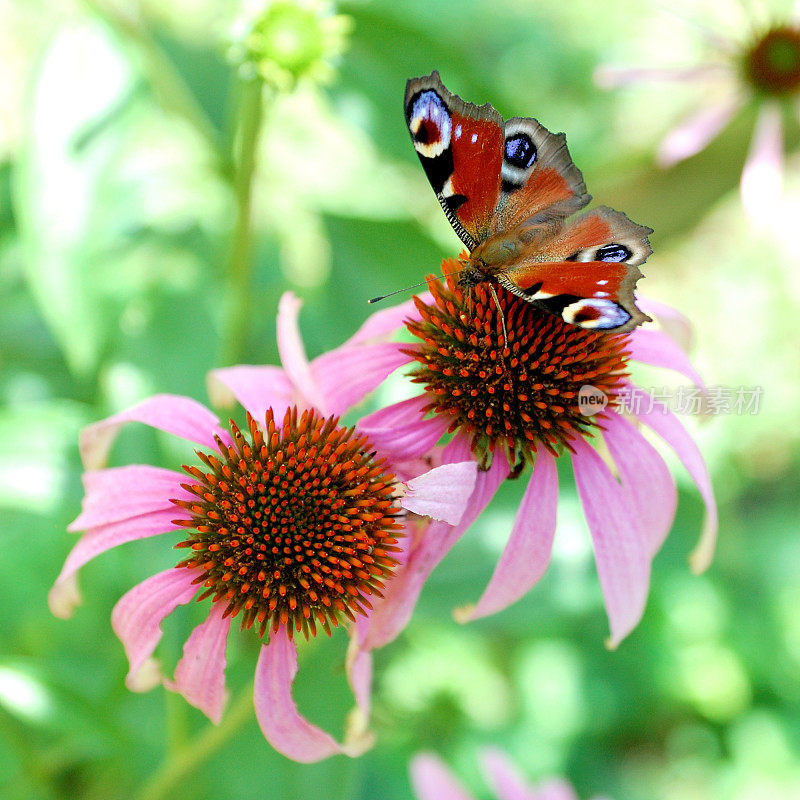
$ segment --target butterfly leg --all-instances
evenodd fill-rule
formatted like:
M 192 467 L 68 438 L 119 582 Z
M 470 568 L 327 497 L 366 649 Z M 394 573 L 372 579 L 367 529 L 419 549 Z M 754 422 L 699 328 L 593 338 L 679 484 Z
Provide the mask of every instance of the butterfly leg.
M 508 336 L 506 328 L 503 310 L 501 306 L 495 289 L 493 284 L 489 282 L 489 288 L 499 313 L 504 337 L 503 346 L 501 349 L 501 359 L 502 357 L 502 352 L 508 345 Z

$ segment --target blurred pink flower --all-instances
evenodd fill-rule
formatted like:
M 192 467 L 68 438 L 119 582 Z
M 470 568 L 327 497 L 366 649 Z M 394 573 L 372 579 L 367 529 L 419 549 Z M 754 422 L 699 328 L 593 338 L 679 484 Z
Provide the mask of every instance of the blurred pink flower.
M 740 193 L 745 210 L 752 219 L 760 223 L 768 221 L 775 211 L 780 200 L 783 170 L 783 137 L 782 108 L 790 103 L 796 115 L 800 109 L 800 16 L 796 11 L 792 18 L 777 23 L 773 14 L 765 23 L 743 16 L 738 24 L 743 30 L 743 36 L 728 39 L 714 31 L 703 31 L 710 51 L 708 61 L 691 67 L 657 68 L 626 68 L 604 65 L 595 72 L 595 81 L 605 89 L 649 81 L 669 80 L 693 85 L 698 95 L 698 108 L 668 133 L 658 148 L 657 159 L 662 166 L 670 166 L 703 150 L 727 125 L 738 111 L 748 102 L 756 102 L 759 106 L 757 121 L 740 182 Z M 742 9 L 732 2 L 731 13 L 741 13 Z
M 559 778 L 551 778 L 532 786 L 528 784 L 504 753 L 495 749 L 487 749 L 481 753 L 480 762 L 483 772 L 496 800 L 579 800 L 569 784 Z M 472 796 L 455 777 L 440 758 L 431 753 L 421 753 L 413 758 L 410 767 L 411 780 L 417 800 L 472 800 Z M 598 796 L 593 800 L 603 800 Z
M 644 425 L 669 444 L 699 489 L 708 510 L 703 535 L 690 560 L 695 571 L 705 570 L 713 555 L 718 516 L 706 465 L 693 439 L 665 404 L 631 384 L 626 372 L 628 359 L 677 371 L 701 388 L 703 382 L 668 329 L 684 339 L 687 323 L 676 311 L 654 303 L 643 303 L 644 310 L 665 319 L 664 330 L 644 326 L 622 336 L 608 336 L 569 325 L 498 288 L 511 347 L 502 347 L 502 322 L 494 302 L 482 286 L 475 288 L 469 303 L 451 278 L 447 287 L 432 283 L 433 304 L 418 300 L 419 319 L 410 320 L 407 327 L 421 341 L 406 351 L 419 362 L 412 379 L 424 385 L 424 393 L 377 411 L 361 420 L 360 427 L 383 452 L 423 456 L 448 432 L 455 434 L 438 456 L 442 463 L 461 463 L 472 456 L 482 464 L 466 513 L 456 526 L 433 521 L 424 532 L 401 541 L 404 565 L 380 608 L 359 623 L 359 644 L 367 650 L 384 645 L 408 621 L 426 578 L 487 505 L 502 482 L 529 462 L 535 464 L 507 543 L 487 588 L 475 606 L 458 610 L 457 619 L 466 621 L 497 613 L 532 589 L 548 567 L 555 530 L 558 495 L 556 457 L 568 453 L 594 548 L 595 559 L 610 624 L 610 646 L 615 646 L 639 623 L 648 597 L 651 562 L 672 526 L 677 504 L 676 483 L 662 457 L 639 430 Z M 581 412 L 578 397 L 584 385 L 608 400 L 608 407 L 591 417 Z M 595 448 L 585 440 L 591 433 L 603 433 Z M 625 396 L 632 413 L 613 409 Z M 456 272 L 457 264 L 445 261 L 442 272 Z
M 214 372 L 211 382 L 217 395 L 224 389 L 238 396 L 248 413 L 248 430 L 220 427 L 214 413 L 190 398 L 160 394 L 83 430 L 81 438 L 85 493 L 82 512 L 69 528 L 84 533 L 67 558 L 49 597 L 52 612 L 66 618 L 78 600 L 76 571 L 94 557 L 120 544 L 164 533 L 183 531 L 184 561 L 143 581 L 122 597 L 112 612 L 112 626 L 124 645 L 130 664 L 127 686 L 142 690 L 161 682 L 219 723 L 225 703 L 225 650 L 231 619 L 238 615 L 244 629 L 253 626 L 270 640 L 261 647 L 256 671 L 254 699 L 257 718 L 266 738 L 281 754 L 308 763 L 339 753 L 358 755 L 372 742 L 367 729 L 371 668 L 368 653 L 348 661 L 348 676 L 358 704 L 343 744 L 300 716 L 290 691 L 298 667 L 294 630 L 308 636 L 369 613 L 396 575 L 403 523 L 401 508 L 455 525 L 460 519 L 475 482 L 476 465 L 472 462 L 450 463 L 430 469 L 430 463 L 412 462 L 396 451 L 383 459 L 360 431 L 339 426 L 337 417 L 408 357 L 398 353 L 398 346 L 376 341 L 412 310 L 410 304 L 373 315 L 345 345 L 308 363 L 297 328 L 298 300 L 288 293 L 281 300 L 277 324 L 282 367 L 235 367 Z M 186 474 L 146 465 L 103 468 L 113 440 L 121 426 L 136 420 L 199 444 L 200 467 L 184 467 Z M 152 656 L 162 634 L 161 623 L 177 606 L 191 601 L 202 587 L 199 600 L 212 596 L 208 618 L 190 634 L 172 680 L 161 675 Z

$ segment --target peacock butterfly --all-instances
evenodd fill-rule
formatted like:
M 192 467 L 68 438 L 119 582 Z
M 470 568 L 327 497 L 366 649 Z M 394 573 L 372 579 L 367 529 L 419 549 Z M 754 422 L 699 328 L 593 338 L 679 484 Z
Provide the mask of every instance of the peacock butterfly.
M 652 252 L 647 236 L 653 231 L 630 220 L 625 214 L 603 206 L 571 217 L 591 201 L 580 171 L 571 160 L 563 133 L 553 134 L 532 118 L 504 119 L 491 105 L 475 106 L 448 91 L 435 70 L 431 75 L 408 80 L 405 96 L 405 118 L 416 150 L 426 174 L 451 225 L 470 252 L 459 283 L 468 286 L 493 279 L 509 291 L 576 326 L 612 333 L 623 333 L 650 319 L 635 306 L 634 287 L 641 274 L 638 268 Z

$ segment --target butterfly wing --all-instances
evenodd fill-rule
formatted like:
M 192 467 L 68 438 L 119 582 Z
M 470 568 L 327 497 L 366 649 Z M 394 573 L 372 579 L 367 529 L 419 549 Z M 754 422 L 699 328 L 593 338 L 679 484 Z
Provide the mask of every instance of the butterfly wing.
M 642 275 L 638 268 L 652 252 L 648 239 L 651 229 L 634 223 L 625 214 L 606 207 L 600 207 L 575 218 L 564 225 L 558 234 L 536 250 L 535 257 L 522 258 L 497 275 L 499 282 L 510 291 L 560 316 L 569 323 L 592 329 L 618 333 L 628 331 L 650 319 L 636 307 L 634 295 L 635 284 Z

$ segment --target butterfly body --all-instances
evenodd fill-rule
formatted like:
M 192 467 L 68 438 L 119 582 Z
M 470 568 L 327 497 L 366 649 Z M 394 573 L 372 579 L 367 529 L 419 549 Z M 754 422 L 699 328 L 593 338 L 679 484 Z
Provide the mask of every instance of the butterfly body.
M 633 223 L 624 215 L 605 206 L 574 216 L 591 201 L 581 174 L 570 158 L 564 134 L 552 134 L 532 118 L 512 118 L 505 122 L 493 106 L 468 104 L 445 88 L 437 73 L 408 81 L 405 99 L 405 117 L 416 150 L 428 178 L 452 227 L 470 251 L 460 282 L 469 285 L 489 280 L 575 325 L 613 333 L 625 332 L 648 319 L 636 306 L 633 291 L 639 276 L 638 266 L 652 253 L 647 237 L 651 229 Z

